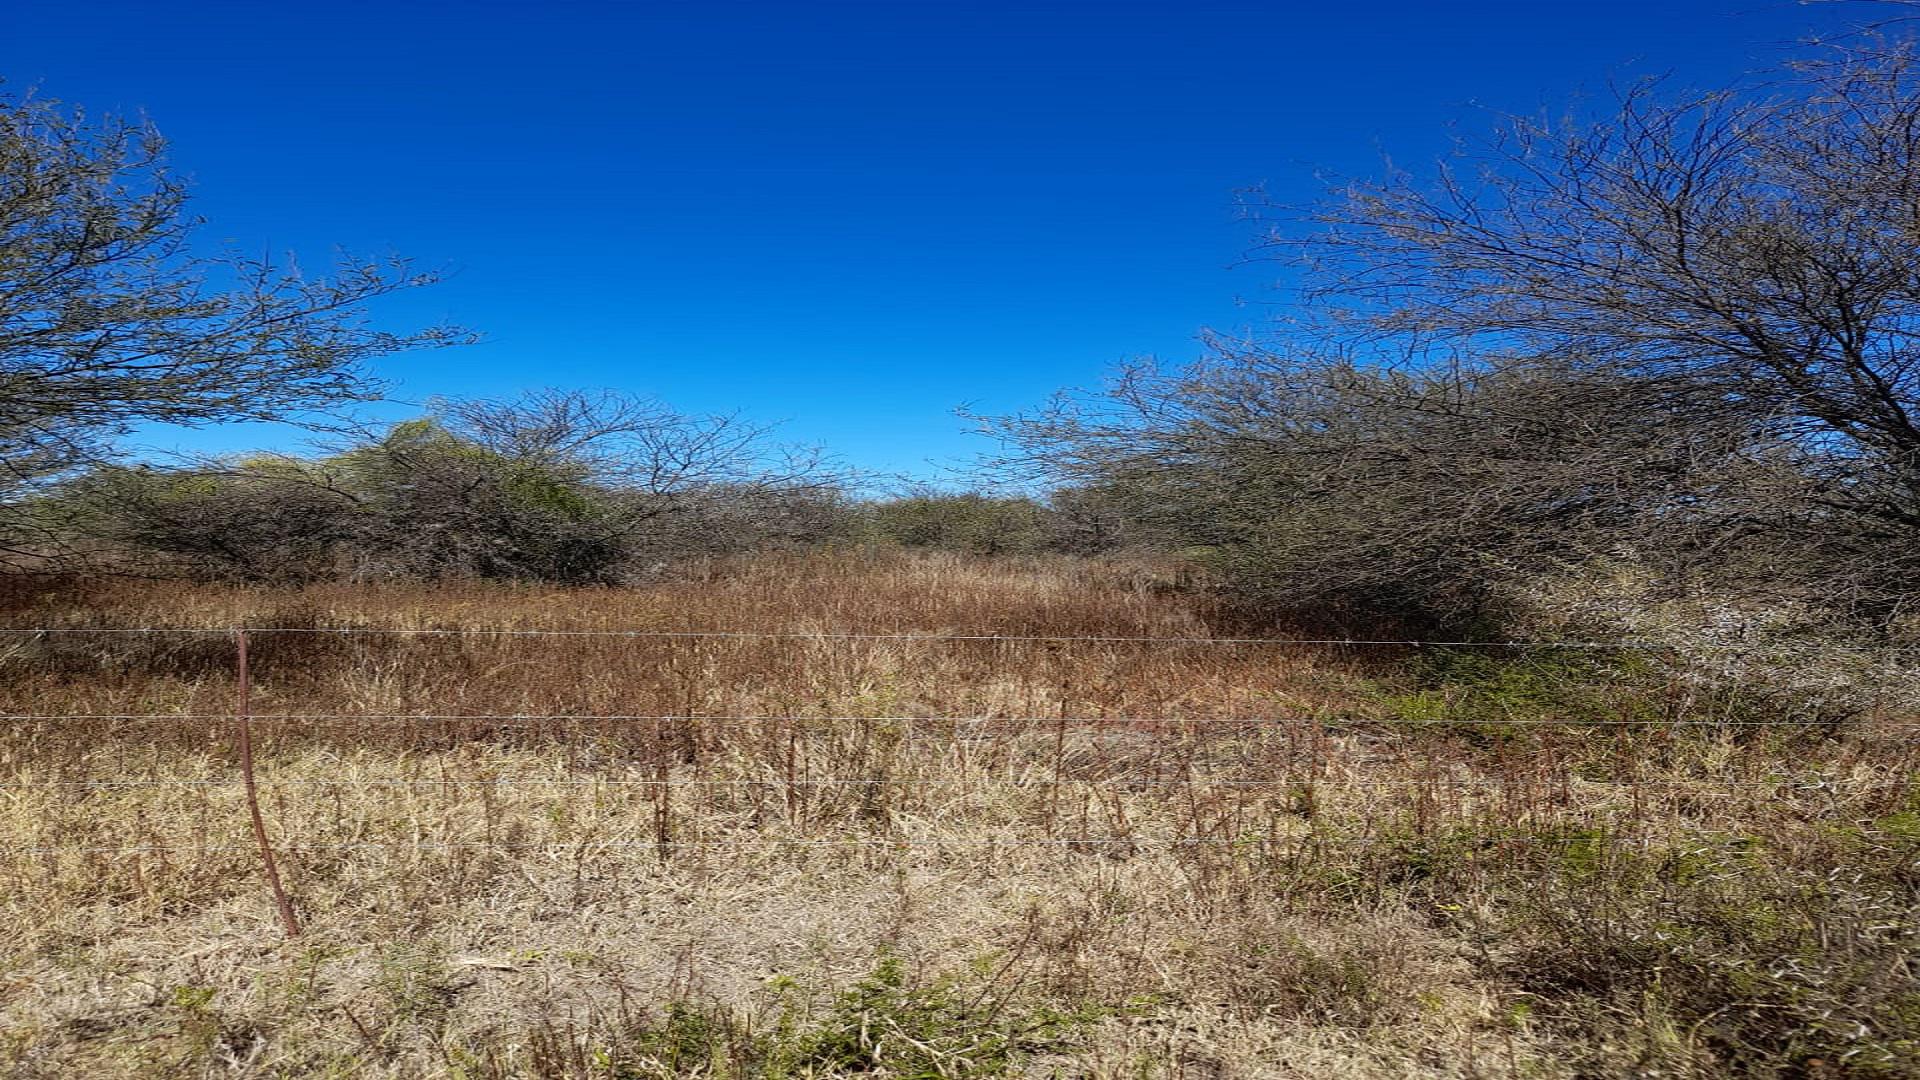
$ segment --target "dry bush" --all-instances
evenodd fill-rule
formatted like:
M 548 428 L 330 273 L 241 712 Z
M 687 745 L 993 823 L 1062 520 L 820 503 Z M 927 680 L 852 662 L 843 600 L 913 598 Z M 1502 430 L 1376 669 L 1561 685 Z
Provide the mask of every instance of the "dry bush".
M 1920 654 L 1907 635 L 1866 634 L 1835 619 L 1823 606 L 1780 599 L 1742 598 L 1708 588 L 1677 594 L 1631 565 L 1591 566 L 1585 572 L 1538 580 L 1524 590 L 1517 604 L 1528 630 L 1544 638 L 1633 643 L 1639 677 L 1662 680 L 1681 697 L 1677 707 L 1692 713 L 1715 713 L 1733 719 L 1756 716 L 1839 724 L 1893 714 L 1910 714 L 1920 706 Z

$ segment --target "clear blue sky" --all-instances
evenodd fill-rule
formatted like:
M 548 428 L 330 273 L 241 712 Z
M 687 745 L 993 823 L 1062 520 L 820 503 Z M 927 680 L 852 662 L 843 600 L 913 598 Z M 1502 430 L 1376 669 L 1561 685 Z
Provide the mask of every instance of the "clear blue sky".
M 1252 234 L 1233 212 L 1235 190 L 1260 183 L 1285 200 L 1312 198 L 1317 170 L 1369 174 L 1385 153 L 1409 163 L 1439 155 L 1450 123 L 1485 108 L 1527 110 L 1648 72 L 1713 83 L 1772 62 L 1790 40 L 1868 13 L 1860 4 L 1804 5 L 1788 0 L 1383 0 L 1379 2 L 797 2 L 457 3 L 10 2 L 0 26 L 0 76 L 95 110 L 145 110 L 172 140 L 175 166 L 192 175 L 210 235 L 324 260 L 333 246 L 404 253 L 455 272 L 449 283 L 379 310 L 393 324 L 449 319 L 485 333 L 485 345 L 382 361 L 403 396 L 503 394 L 542 384 L 625 388 L 695 411 L 741 410 L 866 468 L 926 474 L 981 449 L 953 409 L 1019 410 L 1141 354 L 1190 359 L 1202 327 L 1243 328 L 1273 317 L 1275 267 L 1235 265 Z M 231 448 L 274 437 L 255 430 L 192 434 L 191 447 Z

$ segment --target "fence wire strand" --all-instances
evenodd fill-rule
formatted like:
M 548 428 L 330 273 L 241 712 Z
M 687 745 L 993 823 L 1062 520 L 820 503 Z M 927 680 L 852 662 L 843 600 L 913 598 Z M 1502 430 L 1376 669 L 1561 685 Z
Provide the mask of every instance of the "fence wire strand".
M 528 714 L 268 713 L 249 716 L 255 722 L 350 722 L 363 721 L 447 723 L 478 722 L 503 725 L 541 723 L 693 723 L 794 724 L 869 723 L 984 725 L 1161 725 L 1170 727 L 1216 725 L 1352 727 L 1399 726 L 1440 729 L 1465 722 L 1397 717 L 1099 717 L 878 715 L 800 716 L 728 714 Z M 1494 726 L 1551 726 L 1573 730 L 1594 727 L 1723 728 L 1830 728 L 1836 726 L 1833 720 L 1699 720 L 1598 718 L 1574 720 L 1515 717 L 1486 722 Z M 21 713 L 0 715 L 0 722 L 47 723 L 66 721 L 233 721 L 233 713 Z M 1878 725 L 1880 730 L 1920 730 L 1920 722 Z
M 848 786 L 961 787 L 984 784 L 1035 789 L 1071 786 L 1117 787 L 1352 788 L 1480 788 L 1499 790 L 1561 785 L 1642 790 L 1786 789 L 1807 790 L 1903 788 L 1917 783 L 1912 779 L 1825 779 L 1723 780 L 1710 778 L 1682 780 L 1592 779 L 1576 777 L 1546 776 L 1511 779 L 1481 778 L 1413 778 L 1393 780 L 1358 780 L 1309 775 L 1288 779 L 1218 779 L 1202 775 L 1187 777 L 1010 778 L 987 776 L 961 776 L 951 779 L 915 778 L 686 779 L 666 780 L 600 778 L 447 778 L 443 779 L 375 778 L 326 779 L 261 777 L 257 783 L 263 787 L 599 787 L 682 788 L 824 787 Z M 0 791 L 57 789 L 176 787 L 239 787 L 243 780 L 225 778 L 0 782 Z
M 243 631 L 250 634 L 572 638 L 790 640 L 817 641 L 982 642 L 1257 646 L 1483 648 L 1649 651 L 1810 651 L 1826 653 L 1920 653 L 1920 646 L 1897 646 L 1744 642 L 1703 642 L 1682 646 L 1656 641 L 1585 641 L 1460 640 L 1116 635 L 1042 635 L 916 632 L 860 632 L 735 630 L 575 629 L 348 627 L 0 627 L 0 634 L 25 635 L 231 635 Z
M 1460 843 L 1443 837 L 1311 837 L 1111 837 L 1089 838 L 904 838 L 812 839 L 762 836 L 753 838 L 706 841 L 643 840 L 558 842 L 370 840 L 330 842 L 277 841 L 276 850 L 283 854 L 368 849 L 423 851 L 482 850 L 539 850 L 574 853 L 599 850 L 718 849 L 755 847 L 884 849 L 1123 848 L 1229 847 L 1251 850 L 1284 846 L 1293 851 L 1373 845 L 1419 846 L 1431 843 Z M 128 855 L 218 854 L 253 853 L 253 845 L 179 845 L 120 846 L 61 845 L 0 848 L 0 857 L 63 854 Z M 1572 845 L 1603 844 L 1612 846 L 1651 845 L 1654 837 L 1586 834 L 1563 836 L 1475 836 L 1468 845 L 1485 849 L 1514 844 Z
M 740 778 L 500 777 L 258 777 L 259 786 L 276 788 L 628 788 L 635 789 L 1016 788 L 1042 791 L 1069 788 L 1383 789 L 1484 791 L 1492 794 L 1553 788 L 1704 793 L 1742 790 L 1811 793 L 1905 789 L 1911 778 L 1867 777 L 1688 778 L 1649 780 L 1552 775 L 1493 777 L 1430 776 L 1389 779 L 1344 778 L 1319 772 L 1263 777 L 1214 776 L 1176 762 L 1150 777 L 1045 775 L 997 776 L 985 771 L 946 778 L 849 776 Z M 1400 727 L 1445 730 L 1454 722 L 1393 717 L 1297 716 L 1097 716 L 785 715 L 669 713 L 448 713 L 0 712 L 0 724 L 248 722 L 263 724 L 473 725 L 572 728 L 619 725 L 782 725 L 795 732 L 811 726 L 848 724 L 982 726 L 1064 730 L 1130 725 L 1193 730 L 1226 726 L 1311 731 Z M 1451 648 L 1536 650 L 1683 651 L 1668 643 L 1639 641 L 1526 641 L 736 630 L 333 627 L 0 627 L 0 636 L 80 635 L 231 636 L 297 635 L 565 639 L 1064 644 L 1188 647 Z M 761 835 L 715 840 L 440 841 L 420 839 L 274 842 L 282 853 L 365 850 L 438 851 L 479 850 L 568 852 L 750 848 L 885 850 L 1114 849 L 1226 847 L 1297 854 L 1324 847 L 1444 842 L 1418 836 L 1322 836 L 1311 833 L 1292 836 L 940 837 L 811 838 Z M 1832 729 L 1834 722 L 1814 719 L 1706 720 L 1511 717 L 1494 722 L 1495 727 L 1553 727 L 1565 729 Z M 112 856 L 253 852 L 252 844 L 36 844 L 0 848 L 0 858 L 76 854 Z M 148 778 L 0 781 L 0 796 L 39 790 L 242 788 L 247 778 Z M 1474 835 L 1469 844 L 1485 850 L 1518 844 L 1649 844 L 1655 838 L 1622 834 L 1500 835 Z M 1773 654 L 1800 651 L 1907 656 L 1914 648 L 1718 642 L 1687 650 Z M 1875 732 L 1920 730 L 1920 722 L 1882 722 Z

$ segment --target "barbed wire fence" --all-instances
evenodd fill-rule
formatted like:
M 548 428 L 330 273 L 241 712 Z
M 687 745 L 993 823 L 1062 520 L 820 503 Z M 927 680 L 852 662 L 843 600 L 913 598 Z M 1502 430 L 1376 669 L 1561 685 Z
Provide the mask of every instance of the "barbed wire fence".
M 1060 741 L 1070 727 L 1129 728 L 1147 732 L 1326 727 L 1325 719 L 1299 716 L 1029 716 L 845 713 L 820 716 L 693 712 L 613 713 L 571 712 L 255 712 L 250 647 L 261 635 L 381 636 L 399 638 L 678 640 L 1069 644 L 1176 648 L 1461 649 L 1601 652 L 1668 652 L 1675 646 L 1649 641 L 1524 641 L 740 630 L 337 627 L 0 627 L 0 639 L 45 640 L 71 635 L 225 637 L 233 643 L 233 712 L 0 712 L 6 728 L 102 722 L 230 725 L 237 758 L 234 776 L 206 778 L 158 777 L 112 779 L 0 780 L 0 795 L 33 789 L 238 788 L 243 794 L 252 845 L 196 844 L 197 852 L 255 852 L 285 934 L 297 937 L 303 927 L 279 872 L 277 850 L 344 851 L 403 847 L 419 851 L 491 850 L 512 851 L 575 850 L 579 843 L 407 839 L 273 842 L 260 789 L 355 786 L 441 788 L 628 788 L 661 791 L 686 788 L 899 788 L 944 786 L 951 781 L 929 777 L 795 776 L 723 779 L 659 774 L 645 778 L 595 777 L 288 778 L 258 775 L 254 749 L 255 725 L 378 724 L 399 727 L 433 724 L 552 730 L 570 723 L 605 730 L 613 726 L 697 724 L 815 726 L 867 724 L 941 727 L 954 739 L 970 727 L 988 739 L 1010 728 L 1051 729 Z M 729 848 L 753 843 L 795 848 L 866 850 L 1047 848 L 1065 850 L 1234 847 L 1280 842 L 1243 836 L 1085 837 L 803 837 L 775 835 L 719 840 L 674 840 L 663 830 L 655 839 L 587 841 L 593 850 L 675 850 Z M 1619 782 L 1639 790 L 1903 791 L 1913 785 L 1910 773 L 1882 777 L 1634 778 Z M 1065 777 L 1056 769 L 1031 785 L 1135 789 L 1206 786 L 1242 789 L 1294 790 L 1329 780 L 1309 774 L 1268 777 L 1144 776 Z M 1415 778 L 1338 778 L 1338 785 L 1349 788 L 1500 790 L 1512 785 L 1509 779 L 1434 775 Z M 1676 727 L 1673 719 L 1508 717 L 1503 726 L 1622 730 Z M 142 856 L 168 853 L 165 845 L 34 844 L 7 849 L 6 855 Z M 1782 717 L 1770 719 L 1717 718 L 1701 725 L 1711 729 L 1832 729 L 1831 720 Z M 1487 846 L 1593 844 L 1597 837 L 1586 830 L 1575 835 L 1489 834 Z M 1390 837 L 1308 835 L 1284 841 L 1315 849 L 1402 842 Z M 1920 658 L 1920 648 L 1821 646 L 1829 652 Z M 1776 644 L 1711 642 L 1690 649 L 1765 656 Z M 1910 744 L 1920 721 L 1883 722 L 1878 734 Z M 1365 726 L 1430 727 L 1432 721 L 1370 716 Z M 1621 846 L 1648 845 L 1649 835 L 1614 834 L 1604 840 Z

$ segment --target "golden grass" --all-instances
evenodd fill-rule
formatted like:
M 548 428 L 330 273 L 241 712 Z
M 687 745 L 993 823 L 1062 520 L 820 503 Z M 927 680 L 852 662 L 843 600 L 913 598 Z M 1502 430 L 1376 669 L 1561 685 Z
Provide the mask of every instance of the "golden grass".
M 1683 887 L 1688 919 L 1739 874 L 1763 907 L 1774 883 L 1876 854 L 1897 863 L 1914 762 L 1893 718 L 1843 738 L 1761 728 L 1678 729 L 1630 722 L 1405 725 L 1382 705 L 1394 678 L 1381 657 L 1302 647 L 1050 641 L 843 640 L 831 632 L 1190 637 L 1214 634 L 1215 614 L 1153 567 L 869 556 L 758 560 L 648 589 L 575 591 L 470 585 L 255 590 L 128 582 L 15 589 L 0 612 L 7 626 L 787 631 L 791 639 L 253 634 L 262 799 L 305 932 L 283 941 L 252 850 L 233 758 L 231 641 L 222 636 L 66 634 L 1 643 L 0 712 L 16 715 L 0 742 L 0 903 L 11 932 L 0 946 L 0 1065 L 21 1076 L 607 1076 L 775 1074 L 753 1039 L 827 1024 L 842 993 L 894 955 L 917 987 L 955 986 L 995 1024 L 1025 1008 L 1074 1014 L 1071 1029 L 1016 1056 L 1013 1069 L 1064 1076 L 1478 1076 L 1713 1075 L 1772 1032 L 1618 1009 L 1612 970 L 1559 988 L 1553 935 L 1639 947 L 1637 903 Z M 694 1014 L 740 1026 L 685 1058 L 660 1036 Z M 1530 897 L 1560 896 L 1568 912 L 1628 881 L 1639 889 L 1572 927 Z M 984 1050 L 929 1046 L 935 1076 L 991 1071 Z M 1885 924 L 1881 892 L 1860 886 L 1851 908 Z M 818 1053 L 782 1074 L 841 1074 Z M 1865 1042 L 1845 1069 L 1899 1057 Z

